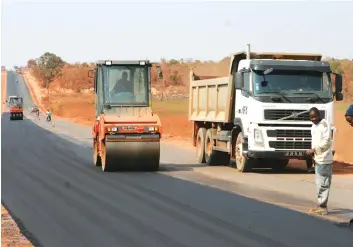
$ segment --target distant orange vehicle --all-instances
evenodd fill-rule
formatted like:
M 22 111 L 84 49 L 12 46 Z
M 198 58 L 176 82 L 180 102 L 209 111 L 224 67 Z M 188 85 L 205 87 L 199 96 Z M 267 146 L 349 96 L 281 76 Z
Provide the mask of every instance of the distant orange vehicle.
M 23 120 L 23 99 L 22 97 L 14 96 L 9 96 L 9 99 L 5 102 L 8 102 L 9 106 L 10 118 L 10 120 Z
M 150 63 L 148 60 L 136 61 L 103 61 L 96 62 L 96 69 L 89 71 L 88 77 L 95 78 L 96 110 L 96 119 L 92 129 L 93 143 L 93 157 L 95 166 L 101 166 L 104 172 L 117 169 L 128 169 L 154 171 L 159 170 L 160 158 L 161 121 L 158 116 L 152 112 L 151 103 L 151 83 L 150 78 L 151 68 L 154 63 Z M 159 71 L 159 79 L 163 76 L 161 71 Z M 159 68 L 159 65 L 155 64 Z

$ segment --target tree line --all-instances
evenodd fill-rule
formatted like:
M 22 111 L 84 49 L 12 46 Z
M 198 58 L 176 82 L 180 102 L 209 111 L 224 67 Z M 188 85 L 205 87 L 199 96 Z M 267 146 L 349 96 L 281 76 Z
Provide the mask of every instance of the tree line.
M 59 56 L 50 52 L 46 52 L 39 57 L 35 59 L 30 59 L 27 63 L 27 68 L 31 69 L 34 76 L 38 78 L 41 82 L 43 87 L 48 88 L 51 82 L 53 82 L 57 78 L 63 75 L 63 67 L 71 68 L 94 67 L 94 63 L 80 63 L 70 64 L 66 62 Z M 185 59 L 172 59 L 168 60 L 162 57 L 161 62 L 164 78 L 162 82 L 165 86 L 172 85 L 185 85 L 188 76 L 184 74 L 189 68 L 199 64 L 206 64 L 211 65 L 217 63 L 212 61 L 204 61 L 204 62 L 197 60 L 195 61 L 191 59 L 183 60 Z M 342 67 L 341 61 L 333 58 L 327 58 L 323 60 L 329 61 L 332 71 L 336 73 L 340 73 L 344 74 L 345 72 Z M 157 79 L 152 74 L 152 82 L 153 84 L 157 83 Z M 223 63 L 230 59 L 230 57 L 227 57 L 218 62 Z

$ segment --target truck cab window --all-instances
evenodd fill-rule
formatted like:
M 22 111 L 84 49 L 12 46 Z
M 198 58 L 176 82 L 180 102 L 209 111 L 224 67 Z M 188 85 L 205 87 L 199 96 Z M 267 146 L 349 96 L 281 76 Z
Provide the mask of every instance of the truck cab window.
M 326 72 L 325 73 L 314 71 L 294 71 L 276 70 L 271 73 L 265 76 L 267 83 L 263 83 L 264 79 L 261 71 L 254 71 L 254 94 L 266 92 L 278 92 L 276 91 L 286 92 L 289 96 L 293 92 L 302 92 L 306 93 L 313 92 L 317 93 L 321 97 L 326 98 L 330 98 L 332 95 L 330 82 Z

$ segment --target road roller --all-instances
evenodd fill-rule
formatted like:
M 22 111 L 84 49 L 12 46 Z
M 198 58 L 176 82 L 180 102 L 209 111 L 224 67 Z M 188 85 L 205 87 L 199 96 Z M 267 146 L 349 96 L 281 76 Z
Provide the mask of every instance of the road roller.
M 11 120 L 23 120 L 23 98 L 18 96 L 9 96 L 9 99 L 5 101 L 9 104 L 10 121 Z
M 158 171 L 160 162 L 160 140 L 162 136 L 162 127 L 160 119 L 152 110 L 151 81 L 151 73 L 157 73 L 157 80 L 162 79 L 163 75 L 159 64 L 145 60 L 128 61 L 112 60 L 98 60 L 95 65 L 95 69 L 88 72 L 88 78 L 94 78 L 95 104 L 95 120 L 92 131 L 93 141 L 93 161 L 95 166 L 101 166 L 102 171 L 130 170 L 151 171 Z

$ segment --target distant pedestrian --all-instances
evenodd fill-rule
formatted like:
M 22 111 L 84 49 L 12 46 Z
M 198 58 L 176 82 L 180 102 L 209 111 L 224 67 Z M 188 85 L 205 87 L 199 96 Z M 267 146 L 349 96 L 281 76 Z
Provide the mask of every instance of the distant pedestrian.
M 351 126 L 353 127 L 353 104 L 349 106 L 346 112 L 345 116 L 346 120 L 350 125 Z M 352 218 L 349 222 L 350 225 L 353 225 L 353 220 Z M 352 151 L 353 153 L 353 150 Z
M 317 207 L 310 210 L 311 214 L 324 215 L 328 214 L 327 206 L 331 184 L 332 177 L 333 157 L 332 147 L 331 132 L 330 125 L 326 120 L 321 118 L 319 110 L 315 106 L 309 110 L 310 119 L 313 123 L 311 130 L 312 142 L 311 149 L 307 150 L 306 153 L 308 155 L 312 155 L 314 160 L 315 166 L 315 170 L 317 193 L 317 197 L 318 203 Z

